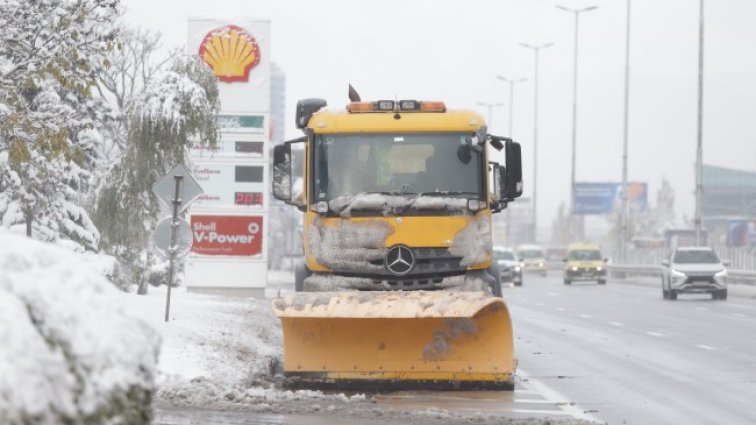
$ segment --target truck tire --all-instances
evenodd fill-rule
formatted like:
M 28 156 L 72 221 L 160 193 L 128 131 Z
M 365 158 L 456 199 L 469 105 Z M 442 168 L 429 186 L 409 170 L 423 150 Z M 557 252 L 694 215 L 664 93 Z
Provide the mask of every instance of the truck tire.
M 501 278 L 498 263 L 493 262 L 487 271 L 487 273 L 494 279 L 490 286 L 491 291 L 494 296 L 501 297 L 502 293 Z
M 304 281 L 311 273 L 304 263 L 298 263 L 295 267 L 294 276 L 295 274 L 295 292 L 302 292 L 304 289 Z

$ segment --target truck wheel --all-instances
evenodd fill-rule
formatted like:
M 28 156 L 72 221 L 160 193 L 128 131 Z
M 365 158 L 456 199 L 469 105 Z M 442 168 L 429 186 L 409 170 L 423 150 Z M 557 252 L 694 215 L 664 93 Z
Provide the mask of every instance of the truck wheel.
M 494 280 L 490 285 L 491 292 L 494 296 L 501 297 L 502 295 L 501 277 L 499 268 L 498 263 L 493 263 L 488 270 L 488 274 L 492 276 Z
M 304 263 L 300 263 L 295 266 L 295 292 L 302 292 L 304 285 L 304 281 L 311 273 Z

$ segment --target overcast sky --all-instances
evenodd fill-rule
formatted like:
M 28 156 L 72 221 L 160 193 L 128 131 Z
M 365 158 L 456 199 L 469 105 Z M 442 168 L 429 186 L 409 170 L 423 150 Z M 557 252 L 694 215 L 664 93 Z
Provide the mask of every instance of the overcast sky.
M 509 102 L 508 85 L 495 79 L 496 74 L 530 79 L 515 88 L 513 135 L 523 144 L 527 196 L 531 196 L 533 151 L 533 54 L 518 43 L 556 42 L 554 46 L 541 52 L 539 140 L 539 223 L 548 227 L 560 202 L 569 200 L 572 110 L 573 15 L 556 9 L 552 0 L 391 0 L 369 1 L 347 0 L 180 0 L 122 0 L 127 9 L 125 19 L 132 24 L 161 32 L 168 46 L 185 45 L 188 17 L 232 18 L 243 16 L 272 20 L 272 58 L 287 75 L 287 138 L 298 136 L 292 122 L 296 99 L 311 97 L 327 98 L 330 107 L 343 108 L 347 100 L 347 82 L 351 82 L 365 99 L 415 98 L 444 100 L 449 108 L 473 108 L 487 114 L 476 102 Z M 632 0 L 629 179 L 649 182 L 651 203 L 663 177 L 668 178 L 677 193 L 676 211 L 680 219 L 693 216 L 697 78 L 698 0 Z M 706 5 L 704 163 L 756 171 L 756 24 L 756 3 L 752 0 L 709 0 Z M 577 181 L 620 181 L 622 136 L 626 1 L 622 0 L 563 0 L 559 3 L 572 7 L 596 5 L 600 8 L 580 15 L 577 168 Z M 509 105 L 494 109 L 490 132 L 507 136 Z

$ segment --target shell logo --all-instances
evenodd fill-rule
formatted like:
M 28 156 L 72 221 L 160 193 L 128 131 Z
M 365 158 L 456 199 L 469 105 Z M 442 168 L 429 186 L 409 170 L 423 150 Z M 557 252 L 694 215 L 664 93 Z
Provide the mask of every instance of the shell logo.
M 260 63 L 260 54 L 259 47 L 254 37 L 238 26 L 229 25 L 211 31 L 205 36 L 200 45 L 199 52 L 200 57 L 211 67 L 220 81 L 231 82 L 248 81 L 250 70 Z

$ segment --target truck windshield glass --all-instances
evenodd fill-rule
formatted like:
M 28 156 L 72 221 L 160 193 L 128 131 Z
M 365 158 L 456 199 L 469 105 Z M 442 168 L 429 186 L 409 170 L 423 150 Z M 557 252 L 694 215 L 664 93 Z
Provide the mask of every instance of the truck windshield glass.
M 314 193 L 316 201 L 326 201 L 342 196 L 366 193 L 383 193 L 397 195 L 414 195 L 434 193 L 471 198 L 482 198 L 483 187 L 482 171 L 483 159 L 482 154 L 466 147 L 465 139 L 471 134 L 451 133 L 431 134 L 371 134 L 349 135 L 320 135 L 315 138 L 314 159 Z M 458 150 L 467 149 L 470 156 L 459 155 Z

